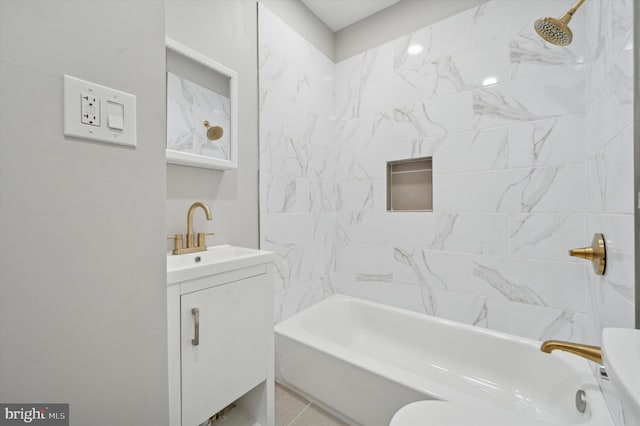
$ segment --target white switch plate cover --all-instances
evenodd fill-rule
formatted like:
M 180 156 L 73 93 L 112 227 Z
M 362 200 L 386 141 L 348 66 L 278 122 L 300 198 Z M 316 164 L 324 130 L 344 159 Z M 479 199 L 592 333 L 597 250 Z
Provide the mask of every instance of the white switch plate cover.
M 134 95 L 69 76 L 64 74 L 64 135 L 78 138 L 129 146 L 136 147 L 136 96 Z M 99 103 L 97 111 L 100 115 L 97 124 L 86 124 L 82 122 L 82 94 L 95 96 Z M 122 130 L 109 128 L 107 118 L 108 110 L 107 105 L 109 101 L 123 105 L 124 113 L 123 117 Z

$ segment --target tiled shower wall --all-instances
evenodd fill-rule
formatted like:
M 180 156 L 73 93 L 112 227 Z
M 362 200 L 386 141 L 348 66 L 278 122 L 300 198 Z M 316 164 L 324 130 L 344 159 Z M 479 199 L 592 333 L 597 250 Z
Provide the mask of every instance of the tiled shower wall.
M 594 1 L 589 10 L 580 10 L 573 19 L 574 42 L 567 49 L 547 45 L 532 31 L 533 20 L 543 16 L 561 16 L 573 1 L 491 1 L 336 64 L 334 83 L 332 63 L 262 7 L 260 19 L 261 155 L 261 247 L 278 252 L 277 319 L 282 319 L 335 291 L 485 327 L 539 339 L 557 338 L 597 343 L 599 333 L 592 323 L 631 325 L 633 314 L 633 242 L 630 89 L 631 52 L 623 53 L 630 33 L 630 1 Z M 433 156 L 434 212 L 386 212 L 385 162 L 423 156 Z M 590 265 L 567 256 L 567 249 L 589 244 L 593 232 L 604 232 L 612 251 L 605 280 L 593 278 Z M 416 43 L 424 47 L 418 55 L 407 55 L 407 48 Z M 598 24 L 598 38 L 584 29 Z M 335 112 L 329 103 L 335 87 Z
M 335 284 L 340 292 L 501 331 L 539 339 L 557 338 L 593 342 L 585 264 L 566 255 L 569 248 L 584 246 L 588 240 L 585 213 L 587 204 L 585 127 L 584 14 L 577 14 L 572 23 L 576 40 L 567 48 L 549 46 L 536 35 L 531 24 L 540 16 L 559 16 L 571 6 L 571 1 L 506 1 L 491 1 L 337 64 L 338 157 L 336 178 L 340 194 Z M 391 213 L 385 211 L 385 161 L 422 156 L 433 156 L 434 213 Z M 418 55 L 408 55 L 407 48 L 416 43 L 425 49 Z
M 586 29 L 586 138 L 588 187 L 587 228 L 589 236 L 595 232 L 602 232 L 607 238 L 609 259 L 608 270 L 604 276 L 588 275 L 591 290 L 593 311 L 596 329 L 613 326 L 633 328 L 634 308 L 634 262 L 633 137 L 633 13 L 631 0 L 597 0 L 585 3 Z
M 276 252 L 275 306 L 274 310 L 276 323 L 333 293 L 330 276 L 334 269 L 334 250 L 336 230 L 336 220 L 334 192 L 335 146 L 335 130 L 334 63 L 261 4 L 259 10 L 260 174 L 260 248 Z

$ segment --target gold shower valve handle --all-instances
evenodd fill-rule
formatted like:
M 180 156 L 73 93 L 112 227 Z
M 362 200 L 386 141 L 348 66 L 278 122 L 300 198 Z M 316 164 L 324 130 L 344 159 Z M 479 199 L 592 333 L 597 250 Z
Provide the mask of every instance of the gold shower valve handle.
M 593 260 L 594 256 L 594 251 L 592 247 L 586 247 L 582 248 L 570 249 L 570 256 L 581 258 L 588 260 Z
M 606 264 L 606 249 L 605 240 L 603 234 L 596 233 L 594 236 L 590 247 L 571 249 L 569 251 L 570 256 L 576 257 L 592 261 L 594 272 L 598 275 L 604 275 Z

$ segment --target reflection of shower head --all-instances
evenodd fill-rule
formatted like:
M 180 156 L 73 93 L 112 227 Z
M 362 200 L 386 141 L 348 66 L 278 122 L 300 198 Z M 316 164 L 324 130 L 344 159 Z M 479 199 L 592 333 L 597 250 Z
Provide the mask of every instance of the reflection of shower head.
M 555 45 L 561 46 L 565 46 L 571 43 L 573 36 L 568 24 L 572 18 L 573 15 L 585 0 L 578 0 L 574 6 L 563 16 L 560 18 L 553 18 L 547 17 L 539 19 L 535 22 L 534 27 L 539 36 L 545 40 Z
M 223 135 L 223 131 L 222 127 L 218 126 L 214 126 L 207 129 L 207 138 L 212 141 L 220 139 Z
M 222 127 L 218 126 L 210 126 L 208 121 L 205 120 L 203 124 L 207 129 L 206 135 L 209 140 L 214 141 L 220 139 L 223 135 L 224 132 Z

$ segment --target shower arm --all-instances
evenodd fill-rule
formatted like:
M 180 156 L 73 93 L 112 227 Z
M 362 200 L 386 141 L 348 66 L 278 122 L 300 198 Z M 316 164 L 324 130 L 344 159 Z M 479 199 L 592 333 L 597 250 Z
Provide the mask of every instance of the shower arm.
M 578 0 L 575 4 L 567 13 L 568 15 L 573 16 L 573 15 L 577 10 L 584 2 L 586 0 Z

